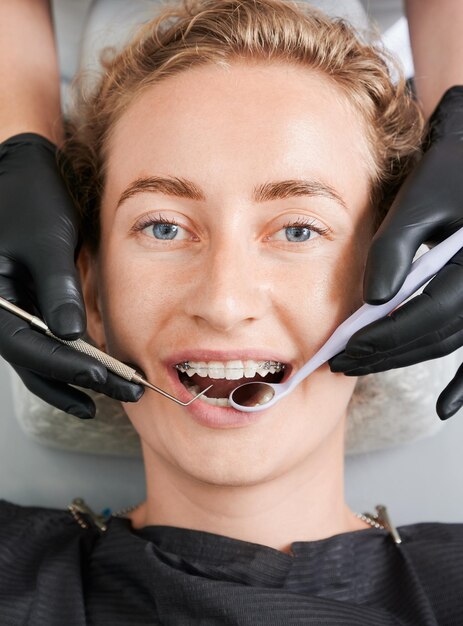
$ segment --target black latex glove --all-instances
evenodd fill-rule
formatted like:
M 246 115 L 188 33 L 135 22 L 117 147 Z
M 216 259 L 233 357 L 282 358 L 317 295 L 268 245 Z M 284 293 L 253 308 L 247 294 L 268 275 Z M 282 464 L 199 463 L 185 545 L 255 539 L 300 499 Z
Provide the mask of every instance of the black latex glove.
M 426 151 L 416 168 L 405 181 L 385 219 L 373 240 L 367 260 L 364 282 L 364 300 L 371 304 L 381 304 L 392 298 L 403 284 L 417 249 L 423 242 L 433 245 L 443 240 L 463 226 L 463 86 L 455 86 L 447 91 L 431 117 Z M 371 324 L 353 335 L 342 353 L 332 358 L 329 363 L 332 371 L 357 376 L 406 366 L 446 355 L 463 345 L 463 251 L 461 251 L 431 280 L 422 293 L 390 315 Z M 463 366 L 458 369 L 454 378 L 439 396 L 436 407 L 439 417 L 444 420 L 451 416 L 463 405 Z
M 76 339 L 82 335 L 86 327 L 85 311 L 74 259 L 78 242 L 78 215 L 57 166 L 55 145 L 35 133 L 24 133 L 11 138 L 0 145 L 0 296 L 43 318 L 54 334 L 66 339 Z M 27 387 L 35 394 L 58 408 L 82 418 L 89 418 L 95 416 L 95 405 L 89 396 L 74 388 L 70 384 L 92 389 L 123 401 L 136 401 L 143 393 L 143 387 L 126 381 L 110 372 L 100 363 L 30 328 L 27 322 L 0 308 L 0 353 L 16 370 Z

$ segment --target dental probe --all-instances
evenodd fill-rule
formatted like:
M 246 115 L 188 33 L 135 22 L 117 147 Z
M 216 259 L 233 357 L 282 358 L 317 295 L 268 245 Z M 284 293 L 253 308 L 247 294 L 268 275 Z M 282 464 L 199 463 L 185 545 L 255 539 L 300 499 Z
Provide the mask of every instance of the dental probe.
M 402 286 L 395 296 L 385 303 L 378 305 L 364 304 L 338 327 L 316 354 L 306 362 L 304 366 L 284 383 L 254 382 L 245 383 L 235 388 L 230 394 L 228 399 L 231 407 L 244 412 L 256 412 L 270 407 L 287 395 L 315 370 L 332 357 L 342 351 L 353 334 L 370 323 L 388 315 L 435 275 L 446 263 L 463 248 L 463 227 L 454 233 L 414 261 Z
M 31 326 L 63 344 L 89 356 L 94 358 L 105 366 L 109 370 L 128 381 L 145 386 L 157 392 L 175 402 L 185 407 L 207 392 L 214 385 L 211 385 L 187 402 L 183 402 L 152 384 L 141 376 L 136 370 L 132 368 L 81 339 L 73 340 L 65 340 L 60 338 L 53 334 L 46 324 L 39 318 L 30 314 L 19 307 L 0 296 L 0 306 L 4 309 L 14 314 L 28 322 Z

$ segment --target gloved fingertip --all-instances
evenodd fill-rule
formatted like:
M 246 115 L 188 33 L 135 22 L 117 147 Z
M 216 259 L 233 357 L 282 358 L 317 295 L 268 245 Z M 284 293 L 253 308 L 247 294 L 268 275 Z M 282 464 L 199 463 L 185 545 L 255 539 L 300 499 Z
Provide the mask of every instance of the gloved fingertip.
M 391 289 L 387 287 L 383 280 L 380 280 L 379 273 L 378 271 L 374 272 L 367 266 L 365 270 L 363 285 L 363 298 L 365 302 L 371 305 L 378 305 L 388 301 L 394 294 L 391 295 Z
M 364 368 L 359 367 L 347 371 L 343 371 L 345 376 L 354 377 L 358 377 L 367 375 L 372 373 L 372 372 L 371 368 L 363 367 Z
M 355 366 L 355 362 L 343 353 L 336 356 L 329 360 L 329 365 L 331 372 L 336 373 L 341 373 L 347 371 Z
M 123 402 L 137 402 L 144 395 L 145 387 L 138 385 L 134 385 L 129 388 L 125 388 L 118 394 L 118 399 Z
M 447 420 L 448 419 L 452 416 L 449 412 L 449 414 L 445 413 L 447 412 L 441 411 L 436 408 L 437 413 L 440 420 L 443 421 Z
M 381 292 L 376 289 L 372 289 L 365 292 L 363 298 L 365 303 L 371 305 L 375 306 L 383 304 L 389 301 L 395 294 L 391 292 L 387 293 L 388 292 Z
M 352 369 L 352 365 L 356 365 L 355 361 L 361 359 L 365 357 L 369 357 L 373 356 L 378 352 L 374 345 L 364 342 L 361 343 L 352 343 L 351 345 L 347 344 L 345 350 L 345 359 L 349 359 L 349 363 L 345 363 L 350 365 Z
M 336 357 L 328 362 L 332 373 L 342 373 L 346 376 L 358 376 L 370 373 L 370 371 L 368 367 L 363 366 L 354 360 L 350 359 L 346 356 L 342 355 L 341 357 Z
M 436 411 L 441 421 L 447 420 L 454 415 L 459 411 L 463 404 L 463 398 L 458 401 L 453 401 L 449 402 L 445 397 L 440 396 L 437 401 L 436 406 Z
M 47 322 L 53 333 L 63 339 L 72 340 L 78 339 L 86 331 L 86 321 L 85 310 L 77 303 L 65 303 L 53 310 L 47 317 Z
M 372 242 L 366 262 L 363 281 L 363 296 L 366 303 L 373 305 L 383 304 L 395 296 L 401 287 L 409 271 L 417 246 L 415 241 L 408 241 L 409 234 L 407 230 L 397 232 L 397 228 L 383 221 L 382 225 Z
M 363 294 L 364 302 L 371 305 L 380 305 L 385 303 L 392 299 L 400 289 L 401 284 L 395 276 L 392 283 L 387 283 L 378 276 L 375 279 L 372 277 L 368 279 L 365 275 Z
M 131 401 L 135 402 L 139 401 L 144 394 L 145 390 L 146 389 L 142 386 L 139 386 L 135 391 L 134 389 L 133 400 Z
M 91 419 L 95 418 L 96 411 L 96 407 L 86 407 L 79 405 L 75 405 L 68 408 L 66 412 L 80 419 Z

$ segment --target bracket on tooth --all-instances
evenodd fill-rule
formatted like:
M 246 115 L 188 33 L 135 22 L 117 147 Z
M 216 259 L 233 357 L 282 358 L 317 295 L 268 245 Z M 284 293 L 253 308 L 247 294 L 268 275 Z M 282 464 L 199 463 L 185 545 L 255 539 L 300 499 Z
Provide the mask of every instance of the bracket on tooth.
M 177 368 L 182 367 L 184 369 L 190 369 L 191 367 L 188 362 L 181 362 L 183 363 L 176 364 L 175 367 Z
M 271 367 L 275 367 L 277 370 L 278 371 L 285 368 L 285 365 L 279 362 L 278 361 L 276 365 L 273 364 L 276 362 L 270 361 L 265 361 L 263 364 L 263 369 L 270 369 Z

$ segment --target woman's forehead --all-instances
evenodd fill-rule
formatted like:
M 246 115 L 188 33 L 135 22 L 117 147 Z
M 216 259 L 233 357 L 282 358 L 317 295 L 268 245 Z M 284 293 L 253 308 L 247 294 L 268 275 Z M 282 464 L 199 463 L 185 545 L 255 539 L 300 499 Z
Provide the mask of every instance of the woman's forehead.
M 115 125 L 108 147 L 108 177 L 125 182 L 144 171 L 152 174 L 181 172 L 186 177 L 224 184 L 225 179 L 247 181 L 252 173 L 259 178 L 300 176 L 309 174 L 337 178 L 338 184 L 347 185 L 351 179 L 368 178 L 367 165 L 370 159 L 363 119 L 348 102 L 341 90 L 328 79 L 315 72 L 285 64 L 270 64 L 260 67 L 241 65 L 226 69 L 210 65 L 189 70 L 149 87 L 134 100 Z

